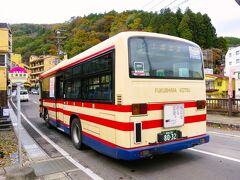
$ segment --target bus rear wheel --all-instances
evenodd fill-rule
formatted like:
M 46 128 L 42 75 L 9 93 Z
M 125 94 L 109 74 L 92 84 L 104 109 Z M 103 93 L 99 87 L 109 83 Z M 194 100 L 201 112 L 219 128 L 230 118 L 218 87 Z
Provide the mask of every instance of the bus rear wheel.
M 49 116 L 48 111 L 46 108 L 44 111 L 44 118 L 47 128 L 50 128 L 48 129 L 52 128 L 52 126 L 49 121 Z
M 84 146 L 82 142 L 82 128 L 80 122 L 81 121 L 77 118 L 74 118 L 71 124 L 71 138 L 74 145 L 77 149 L 84 149 Z

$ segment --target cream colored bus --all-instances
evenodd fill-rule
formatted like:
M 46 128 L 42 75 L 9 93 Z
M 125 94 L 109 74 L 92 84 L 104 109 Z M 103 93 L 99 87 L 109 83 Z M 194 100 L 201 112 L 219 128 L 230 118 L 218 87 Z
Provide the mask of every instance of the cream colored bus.
M 200 47 L 194 43 L 180 38 L 155 33 L 137 32 L 122 32 L 68 60 L 62 62 L 52 69 L 42 74 L 40 78 L 41 91 L 40 102 L 40 115 L 46 122 L 47 126 L 54 126 L 70 135 L 76 148 L 81 149 L 86 145 L 99 152 L 117 159 L 131 160 L 149 157 L 158 154 L 163 154 L 188 148 L 208 142 L 210 137 L 206 134 L 205 82 L 204 78 L 202 53 Z

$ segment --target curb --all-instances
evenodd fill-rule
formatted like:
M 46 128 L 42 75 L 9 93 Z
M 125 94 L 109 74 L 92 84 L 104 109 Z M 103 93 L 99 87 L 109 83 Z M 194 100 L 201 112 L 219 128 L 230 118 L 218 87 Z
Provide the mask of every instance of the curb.
M 229 124 L 219 123 L 211 122 L 207 122 L 207 126 L 213 127 L 224 128 L 230 128 L 228 129 L 240 131 L 240 124 Z
M 0 168 L 0 178 L 3 174 L 4 176 L 6 172 L 5 172 L 4 168 Z
M 13 166 L 6 169 L 5 168 L 6 172 L 6 179 L 9 180 L 28 180 L 35 179 L 36 176 L 33 168 L 31 167 L 21 167 Z

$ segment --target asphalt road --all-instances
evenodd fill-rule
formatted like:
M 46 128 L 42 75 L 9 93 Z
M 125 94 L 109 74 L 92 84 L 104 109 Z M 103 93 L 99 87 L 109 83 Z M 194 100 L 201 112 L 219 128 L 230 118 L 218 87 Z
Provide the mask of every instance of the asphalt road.
M 45 125 L 44 121 L 39 118 L 38 95 L 30 95 L 30 101 L 21 103 L 22 112 L 40 131 L 46 135 L 58 145 L 71 155 L 72 157 L 84 166 L 89 168 L 95 173 L 104 179 L 131 179 L 156 180 L 160 179 L 175 180 L 200 180 L 204 179 L 215 180 L 240 180 L 240 132 L 210 128 L 208 128 L 208 132 L 211 136 L 210 143 L 195 147 L 192 149 L 185 150 L 178 152 L 159 156 L 152 159 L 147 159 L 129 162 L 127 161 L 121 161 L 110 158 L 98 153 L 92 149 L 88 149 L 81 151 L 75 149 L 72 144 L 69 136 L 56 129 L 49 130 Z M 53 157 L 57 157 L 56 153 L 52 152 L 48 152 L 49 155 Z M 46 151 L 51 151 L 51 149 L 45 148 Z

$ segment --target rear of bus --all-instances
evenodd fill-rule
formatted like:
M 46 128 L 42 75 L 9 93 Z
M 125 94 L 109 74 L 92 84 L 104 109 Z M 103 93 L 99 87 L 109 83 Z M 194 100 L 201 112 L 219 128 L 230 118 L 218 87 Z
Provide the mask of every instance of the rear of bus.
M 209 137 L 206 133 L 206 116 L 205 85 L 203 67 L 202 53 L 199 46 L 189 41 L 169 36 L 150 33 L 125 34 L 125 39 L 122 44 L 127 47 L 124 52 L 120 53 L 116 48 L 116 56 L 115 65 L 116 69 L 115 98 L 116 104 L 122 106 L 130 106 L 131 112 L 121 112 L 115 117 L 119 121 L 129 121 L 131 131 L 116 132 L 116 143 L 120 144 L 119 149 L 117 154 L 117 158 L 130 160 L 148 157 L 158 154 L 162 154 L 177 151 L 209 142 Z M 122 61 L 122 59 L 127 59 L 127 61 Z

